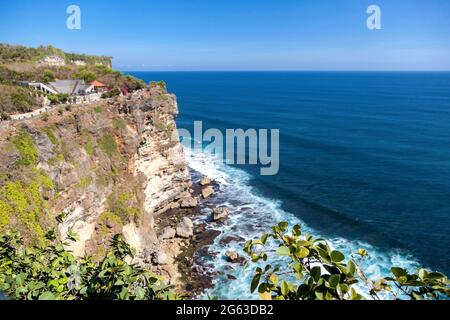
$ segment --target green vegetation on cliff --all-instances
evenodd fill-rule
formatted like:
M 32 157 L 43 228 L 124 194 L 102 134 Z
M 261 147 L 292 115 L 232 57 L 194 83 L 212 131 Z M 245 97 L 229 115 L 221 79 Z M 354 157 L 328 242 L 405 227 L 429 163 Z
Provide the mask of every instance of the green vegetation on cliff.
M 23 130 L 22 130 L 20 134 L 13 140 L 13 142 L 20 154 L 21 158 L 19 164 L 27 166 L 30 166 L 35 164 L 37 160 L 38 155 L 32 139 L 29 133 Z

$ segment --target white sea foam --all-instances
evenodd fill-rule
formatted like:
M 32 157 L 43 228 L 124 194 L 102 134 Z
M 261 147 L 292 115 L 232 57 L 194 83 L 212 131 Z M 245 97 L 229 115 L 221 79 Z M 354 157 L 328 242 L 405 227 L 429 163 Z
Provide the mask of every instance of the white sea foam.
M 246 268 L 228 263 L 224 257 L 225 253 L 230 250 L 235 251 L 244 257 L 243 245 L 246 240 L 258 238 L 265 232 L 269 231 L 270 227 L 281 221 L 288 221 L 290 225 L 301 224 L 304 231 L 315 236 L 329 239 L 332 246 L 348 255 L 360 248 L 365 248 L 370 254 L 369 258 L 364 262 L 363 267 L 368 277 L 374 279 L 389 275 L 389 270 L 392 265 L 401 266 L 411 270 L 416 269 L 418 265 L 414 258 L 403 252 L 392 250 L 388 252 L 382 252 L 369 244 L 358 241 L 352 241 L 342 238 L 330 238 L 320 234 L 308 226 L 295 215 L 283 210 L 279 201 L 260 196 L 257 191 L 249 183 L 250 177 L 245 171 L 226 165 L 217 158 L 213 158 L 203 153 L 195 153 L 190 150 L 186 149 L 186 153 L 189 165 L 194 170 L 219 182 L 220 190 L 211 201 L 216 205 L 227 206 L 230 210 L 230 217 L 226 223 L 220 226 L 221 235 L 216 238 L 209 251 L 215 255 L 200 257 L 204 262 L 220 274 L 214 280 L 215 287 L 205 294 L 215 296 L 221 299 L 258 299 L 257 295 L 250 293 L 250 284 L 255 268 L 254 264 Z M 222 240 L 227 237 L 233 237 L 242 239 L 225 245 Z M 204 208 L 200 219 L 205 219 L 210 214 L 210 210 Z M 217 228 L 216 224 L 210 223 L 207 228 Z M 236 280 L 228 280 L 228 275 L 234 276 Z M 280 261 L 268 261 L 274 265 Z M 301 216 L 301 211 L 296 215 Z

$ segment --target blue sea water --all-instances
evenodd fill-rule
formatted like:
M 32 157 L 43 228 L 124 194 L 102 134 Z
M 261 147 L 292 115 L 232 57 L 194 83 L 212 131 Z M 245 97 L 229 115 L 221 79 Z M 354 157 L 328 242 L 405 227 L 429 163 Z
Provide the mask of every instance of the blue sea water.
M 450 73 L 405 72 L 401 73 L 389 72 L 129 72 L 145 81 L 166 80 L 169 91 L 177 94 L 180 111 L 178 126 L 192 130 L 194 120 L 202 120 L 204 128 L 257 128 L 280 129 L 280 170 L 277 176 L 259 176 L 259 166 L 228 166 L 218 163 L 213 164 L 201 155 L 189 154 L 191 166 L 202 173 L 212 175 L 223 183 L 222 197 L 216 201 L 226 202 L 235 209 L 235 214 L 224 228 L 229 232 L 247 238 L 262 232 L 277 221 L 284 220 L 303 223 L 310 232 L 330 239 L 345 252 L 363 245 L 373 253 L 367 265 L 372 276 L 386 275 L 392 262 L 414 269 L 418 264 L 450 274 Z M 225 298 L 248 297 L 248 281 L 250 274 L 236 274 L 238 279 L 233 286 L 221 286 L 227 279 L 218 279 L 213 293 Z M 227 249 L 220 246 L 219 239 L 214 246 L 218 253 Z M 224 267 L 224 261 L 212 261 L 217 268 Z

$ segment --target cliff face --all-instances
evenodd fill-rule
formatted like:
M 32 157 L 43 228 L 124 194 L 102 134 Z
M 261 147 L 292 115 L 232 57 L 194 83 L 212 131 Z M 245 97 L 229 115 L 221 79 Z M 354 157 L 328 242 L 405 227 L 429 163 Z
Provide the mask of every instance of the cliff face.
M 178 111 L 176 97 L 166 93 L 164 86 L 156 85 L 131 95 L 103 101 L 94 105 L 84 105 L 56 111 L 47 119 L 35 119 L 9 125 L 0 129 L 0 230 L 7 229 L 19 230 L 31 242 L 41 241 L 47 229 L 54 227 L 61 238 L 78 238 L 69 247 L 78 257 L 87 254 L 99 257 L 104 254 L 113 235 L 120 232 L 135 249 L 143 262 L 149 252 L 158 252 L 167 247 L 156 235 L 154 218 L 171 208 L 179 206 L 179 201 L 188 196 L 191 183 L 182 147 L 178 139 L 175 122 Z M 177 253 L 176 244 L 168 254 L 172 260 Z

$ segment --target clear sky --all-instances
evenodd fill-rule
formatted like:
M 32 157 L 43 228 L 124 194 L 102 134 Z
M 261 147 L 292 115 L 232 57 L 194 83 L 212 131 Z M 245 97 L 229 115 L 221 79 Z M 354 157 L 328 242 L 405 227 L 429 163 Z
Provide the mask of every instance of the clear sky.
M 0 42 L 33 46 L 50 44 L 71 52 L 110 55 L 114 57 L 114 66 L 126 70 L 146 69 L 151 70 L 450 70 L 450 0 L 163 0 L 124 0 L 118 1 L 86 0 L 57 0 L 0 0 Z M 382 30 L 369 30 L 366 26 L 366 8 L 373 3 L 379 5 L 382 13 Z M 66 8 L 73 3 L 81 8 L 81 30 L 70 30 L 66 28 Z

